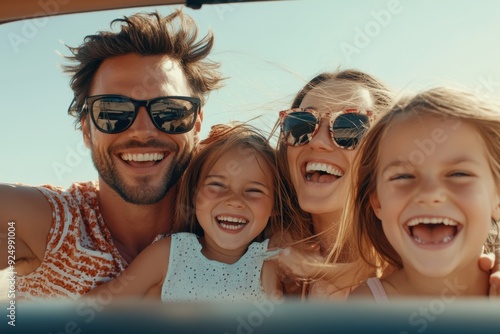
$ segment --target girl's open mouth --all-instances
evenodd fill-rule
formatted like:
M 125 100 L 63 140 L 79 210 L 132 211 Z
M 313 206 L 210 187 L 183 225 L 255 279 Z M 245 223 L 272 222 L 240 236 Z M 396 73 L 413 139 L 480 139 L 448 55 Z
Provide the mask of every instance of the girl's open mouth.
M 227 216 L 217 216 L 216 219 L 218 223 L 222 228 L 232 230 L 238 230 L 243 228 L 248 222 L 246 219 Z
M 418 217 L 410 220 L 406 225 L 406 229 L 409 235 L 419 244 L 446 244 L 453 240 L 455 236 L 459 233 L 462 228 L 461 224 L 451 219 L 442 217 Z

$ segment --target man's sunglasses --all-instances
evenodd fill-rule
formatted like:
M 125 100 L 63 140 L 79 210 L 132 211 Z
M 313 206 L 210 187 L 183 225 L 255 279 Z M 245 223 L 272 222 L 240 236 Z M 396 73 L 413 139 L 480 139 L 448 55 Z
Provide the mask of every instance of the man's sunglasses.
M 352 109 L 346 109 L 337 113 L 333 113 L 329 115 L 323 116 L 317 111 L 313 109 L 307 109 L 297 108 L 280 112 L 280 118 L 282 139 L 289 146 L 301 146 L 309 143 L 319 130 L 321 118 L 329 117 L 329 127 L 331 136 L 334 143 L 337 147 L 344 149 L 355 149 L 370 123 L 371 112 L 366 110 Z
M 109 134 L 116 134 L 127 130 L 133 123 L 137 116 L 140 107 L 144 105 L 151 120 L 157 129 L 169 134 L 181 134 L 190 131 L 196 122 L 201 103 L 200 98 L 180 96 L 168 96 L 160 97 L 148 100 L 136 100 L 125 96 L 117 95 L 97 95 L 85 98 L 85 108 L 87 109 L 95 126 L 102 132 Z M 73 113 L 75 108 L 74 100 L 69 109 L 69 113 Z

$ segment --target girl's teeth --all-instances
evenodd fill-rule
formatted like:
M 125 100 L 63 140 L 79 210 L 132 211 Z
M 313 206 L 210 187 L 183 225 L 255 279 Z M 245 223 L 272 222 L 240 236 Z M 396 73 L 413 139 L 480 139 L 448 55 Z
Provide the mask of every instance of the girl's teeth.
M 423 240 L 418 237 L 414 236 L 413 238 L 417 243 L 422 244 L 435 244 L 446 243 L 450 242 L 453 238 L 454 236 L 452 235 L 450 235 L 445 237 L 440 241 L 438 241 L 430 243 Z
M 220 224 L 223 228 L 233 230 L 237 230 L 242 228 L 246 225 L 243 224 L 239 225 L 229 225 L 221 222 Z
M 245 220 L 246 219 L 233 217 L 227 216 L 221 216 L 219 217 L 215 217 L 220 221 L 225 221 L 235 223 L 244 224 L 248 222 Z
M 408 226 L 415 226 L 419 224 L 442 224 L 450 226 L 455 226 L 459 225 L 455 221 L 448 218 L 442 218 L 434 217 L 432 218 L 421 217 L 413 219 L 409 222 L 408 221 Z
M 452 240 L 453 238 L 453 236 L 448 236 L 443 239 L 443 243 L 446 243 Z

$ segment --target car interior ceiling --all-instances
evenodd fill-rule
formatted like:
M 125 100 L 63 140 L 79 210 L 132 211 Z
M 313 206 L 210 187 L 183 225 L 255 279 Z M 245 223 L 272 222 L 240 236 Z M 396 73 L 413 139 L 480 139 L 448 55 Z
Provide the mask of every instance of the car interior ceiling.
M 76 13 L 127 8 L 151 6 L 183 4 L 193 9 L 198 9 L 205 4 L 226 4 L 236 2 L 275 1 L 277 0 L 181 0 L 24 0 L 20 1 L 5 1 L 0 3 L 0 24 L 19 20 L 58 15 Z

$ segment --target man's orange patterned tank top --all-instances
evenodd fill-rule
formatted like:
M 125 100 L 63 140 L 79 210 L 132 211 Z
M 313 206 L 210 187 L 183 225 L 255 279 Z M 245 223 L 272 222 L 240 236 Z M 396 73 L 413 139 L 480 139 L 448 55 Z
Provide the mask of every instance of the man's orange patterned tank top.
M 112 242 L 110 233 L 99 211 L 98 196 L 99 189 L 97 183 L 88 182 L 86 183 L 75 183 L 66 190 L 46 185 L 38 188 L 48 200 L 52 209 L 52 224 L 47 240 L 47 246 L 42 263 L 35 271 L 25 276 L 17 276 L 17 298 L 22 300 L 51 299 L 76 299 L 98 285 L 119 275 L 127 265 Z

